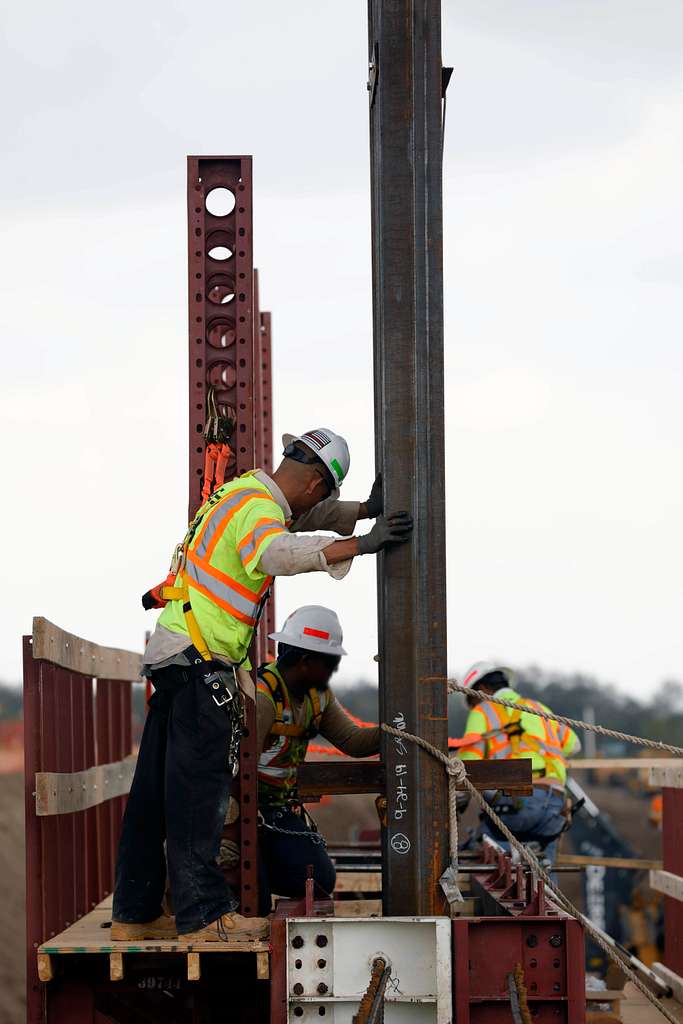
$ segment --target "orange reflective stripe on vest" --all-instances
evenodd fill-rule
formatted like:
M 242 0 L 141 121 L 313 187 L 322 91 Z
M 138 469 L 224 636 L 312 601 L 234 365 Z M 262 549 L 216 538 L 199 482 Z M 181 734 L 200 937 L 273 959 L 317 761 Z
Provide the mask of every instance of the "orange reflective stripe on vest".
M 267 577 L 264 583 L 256 589 L 248 587 L 213 566 L 210 561 L 217 543 L 234 516 L 252 498 L 264 499 L 264 491 L 253 488 L 243 488 L 232 492 L 215 505 L 203 523 L 195 544 L 186 551 L 184 571 L 188 588 L 196 590 L 239 621 L 251 627 L 255 627 L 260 601 L 272 582 L 272 577 Z M 281 531 L 282 525 L 274 520 L 269 520 L 271 530 L 275 530 L 274 522 Z

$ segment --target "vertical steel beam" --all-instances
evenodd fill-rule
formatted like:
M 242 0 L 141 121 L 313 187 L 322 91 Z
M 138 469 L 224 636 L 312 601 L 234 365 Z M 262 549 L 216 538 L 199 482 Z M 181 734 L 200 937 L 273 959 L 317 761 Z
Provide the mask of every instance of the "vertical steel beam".
M 189 156 L 187 180 L 189 314 L 189 517 L 193 516 L 201 502 L 205 444 L 203 435 L 206 421 L 208 388 L 213 386 L 220 416 L 233 421 L 234 427 L 229 443 L 233 454 L 226 473 L 226 481 L 258 466 L 263 432 L 257 432 L 257 418 L 262 416 L 263 396 L 260 380 L 258 296 L 254 294 L 256 281 L 253 265 L 252 205 L 252 165 L 251 156 Z M 257 857 L 257 743 L 254 705 L 248 704 L 246 731 L 241 744 L 239 779 L 233 784 L 232 795 L 240 807 L 236 820 L 226 827 L 224 835 L 238 844 L 242 855 L 239 865 L 227 877 L 241 897 L 241 913 L 254 916 L 258 908 Z M 265 652 L 265 639 L 256 640 L 251 649 L 252 664 Z
M 220 415 L 233 420 L 235 426 L 231 446 L 234 454 L 226 475 L 228 479 L 254 468 L 253 367 L 253 252 L 252 229 L 252 162 L 249 156 L 189 156 L 188 161 L 187 192 L 188 226 L 189 340 L 189 519 L 200 505 L 204 462 L 204 433 L 208 387 L 214 386 Z
M 683 789 L 663 788 L 662 840 L 663 867 L 667 871 L 679 876 L 683 875 Z M 683 903 L 670 897 L 664 897 L 664 964 L 678 975 L 683 977 Z
M 418 734 L 445 751 L 447 745 L 443 346 L 441 119 L 442 79 L 439 0 L 369 0 L 370 75 L 369 80 L 372 201 L 376 461 L 384 476 L 385 508 L 410 510 L 416 519 L 412 542 L 389 551 L 378 563 L 380 705 L 382 720 Z M 384 736 L 384 757 L 387 767 L 387 824 L 383 839 L 384 914 L 441 914 L 443 906 L 437 881 L 447 860 L 447 787 L 444 769 L 433 759 L 409 745 Z

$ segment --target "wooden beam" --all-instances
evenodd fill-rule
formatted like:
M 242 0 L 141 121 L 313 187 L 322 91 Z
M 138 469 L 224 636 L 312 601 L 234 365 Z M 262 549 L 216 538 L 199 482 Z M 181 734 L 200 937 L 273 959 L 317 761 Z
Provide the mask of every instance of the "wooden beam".
M 598 758 L 570 759 L 569 768 L 571 772 L 585 770 L 634 770 L 667 767 L 682 766 L 683 760 L 670 757 L 629 757 L 625 758 Z
M 85 640 L 75 635 L 68 633 L 42 617 L 34 617 L 33 622 L 33 632 L 32 641 L 34 658 L 48 661 L 80 674 L 110 680 L 135 681 L 139 679 L 142 662 L 141 654 L 120 649 L 104 647 Z
M 51 957 L 49 954 L 41 953 L 37 953 L 37 967 L 39 980 L 42 982 L 48 982 L 52 980 L 54 976 L 53 966 Z
M 325 795 L 363 793 L 384 793 L 386 781 L 385 767 L 381 761 L 357 761 L 345 759 L 344 760 L 308 761 L 300 765 L 298 771 L 298 792 L 302 799 Z M 531 759 L 466 761 L 465 764 L 468 778 L 478 790 L 501 789 L 505 792 L 527 794 L 532 791 Z
M 187 952 L 187 977 L 189 981 L 199 981 L 201 977 L 201 969 L 200 954 L 196 952 Z
M 73 773 L 43 772 L 36 773 L 35 784 L 36 815 L 43 816 L 71 813 L 84 810 L 129 792 L 137 759 L 135 755 L 130 755 L 120 761 L 94 767 Z
M 615 868 L 623 868 L 635 870 L 661 870 L 663 861 L 650 859 L 576 855 L 570 854 L 560 854 L 557 861 L 558 865 L 568 865 L 587 866 L 591 865 Z
M 649 782 L 650 786 L 662 788 L 674 788 L 678 789 L 683 788 L 683 760 L 675 761 L 664 761 L 650 768 L 649 775 Z
M 652 870 L 650 873 L 650 887 L 670 897 L 679 901 L 683 901 L 683 877 L 664 870 Z
M 122 952 L 113 952 L 109 954 L 110 976 L 110 980 L 114 982 L 123 980 L 124 975 L 123 954 Z
M 334 891 L 335 893 L 350 892 L 381 892 L 381 872 L 361 871 L 338 871 Z
M 269 952 L 257 952 L 256 957 L 257 980 L 268 980 L 270 976 L 270 971 Z

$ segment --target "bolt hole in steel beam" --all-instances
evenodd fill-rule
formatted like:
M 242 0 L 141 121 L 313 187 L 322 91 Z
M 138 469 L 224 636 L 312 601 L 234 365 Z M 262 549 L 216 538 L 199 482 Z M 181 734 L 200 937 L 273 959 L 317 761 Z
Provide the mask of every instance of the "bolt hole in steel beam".
M 220 262 L 229 260 L 233 254 L 231 249 L 226 246 L 220 245 L 216 245 L 209 249 L 208 256 L 212 259 Z
M 216 320 L 211 322 L 207 331 L 207 341 L 213 348 L 222 349 L 226 349 L 235 344 L 236 338 L 236 333 L 234 324 L 229 321 Z
M 207 296 L 210 302 L 216 305 L 226 305 L 233 301 L 235 297 L 235 289 L 234 280 L 226 275 L 215 275 L 208 281 L 208 287 Z
M 218 187 L 210 190 L 206 195 L 205 204 L 207 210 L 212 216 L 219 217 L 224 217 L 229 215 L 234 210 L 236 203 L 235 195 L 229 189 L 222 187 Z
M 208 374 L 208 378 L 210 385 L 217 389 L 225 389 L 230 390 L 235 386 L 236 380 L 236 371 L 234 366 L 226 362 L 216 362 L 210 368 Z

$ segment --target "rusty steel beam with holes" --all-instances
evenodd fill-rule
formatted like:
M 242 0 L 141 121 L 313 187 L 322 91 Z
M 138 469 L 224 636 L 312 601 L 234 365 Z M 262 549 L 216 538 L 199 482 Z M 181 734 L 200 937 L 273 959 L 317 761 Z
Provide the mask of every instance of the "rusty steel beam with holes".
M 445 752 L 447 745 L 443 340 L 442 230 L 442 80 L 440 0 L 369 0 L 369 83 L 372 219 L 376 464 L 384 476 L 385 509 L 410 511 L 416 520 L 412 542 L 387 551 L 378 562 L 380 720 L 418 734 Z M 388 915 L 436 914 L 444 911 L 438 880 L 447 863 L 447 784 L 443 766 L 415 747 L 384 735 L 382 756 L 387 772 L 388 827 L 383 832 L 384 913 Z
M 260 345 L 260 378 L 262 390 L 262 467 L 266 473 L 272 473 L 275 453 L 281 450 L 275 447 L 275 440 L 273 436 L 272 375 L 271 339 L 272 335 L 272 316 L 270 312 L 261 312 L 259 333 Z M 275 611 L 276 609 L 274 587 L 271 591 L 271 596 L 264 610 L 262 630 L 265 640 L 266 656 L 273 652 L 274 644 L 267 639 L 269 634 L 276 630 Z
M 219 414 L 234 421 L 233 457 L 229 465 L 226 480 L 254 468 L 253 280 L 252 195 L 252 162 L 249 156 L 225 157 L 189 156 L 187 196 L 188 202 L 189 344 L 189 400 L 190 422 L 189 475 L 190 479 L 189 514 L 190 519 L 200 505 L 204 463 L 204 433 L 208 387 L 215 387 Z
M 232 454 L 226 473 L 227 481 L 257 466 L 255 418 L 259 392 L 255 387 L 259 363 L 255 358 L 254 277 L 252 223 L 252 162 L 249 156 L 189 156 L 188 163 L 187 195 L 188 209 L 189 339 L 189 517 L 193 516 L 201 502 L 205 447 L 204 438 L 209 387 L 214 387 L 219 416 L 235 423 L 230 443 Z M 257 809 L 256 772 L 257 751 L 254 704 L 248 701 L 247 730 L 241 745 L 239 776 L 231 791 L 239 806 L 239 816 L 224 829 L 224 838 L 237 843 L 241 853 L 240 864 L 225 871 L 227 878 L 241 899 L 241 912 L 246 915 L 257 914 Z

